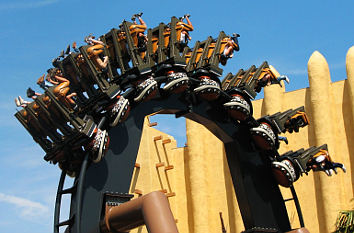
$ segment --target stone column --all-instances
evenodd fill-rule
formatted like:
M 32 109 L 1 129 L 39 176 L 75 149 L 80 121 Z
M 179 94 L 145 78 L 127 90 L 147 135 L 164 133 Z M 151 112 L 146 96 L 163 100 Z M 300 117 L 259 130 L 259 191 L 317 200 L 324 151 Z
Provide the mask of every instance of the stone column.
M 351 197 L 345 196 L 346 200 L 344 200 L 344 203 L 346 203 L 344 208 L 353 208 L 353 206 L 350 206 L 350 199 L 352 198 L 353 194 L 354 186 L 353 181 L 354 183 L 354 176 L 353 172 L 351 172 L 354 167 L 354 154 L 353 156 L 354 148 L 354 137 L 350 137 L 354 134 L 353 131 L 354 126 L 352 125 L 354 121 L 354 46 L 353 46 L 347 51 L 346 61 L 347 83 L 348 84 L 349 100 L 351 111 L 351 119 L 346 119 L 349 123 L 347 124 L 353 127 L 345 130 L 349 130 L 351 131 L 347 133 L 349 137 L 347 137 L 347 141 L 349 152 L 350 154 L 346 155 L 342 155 L 347 157 L 347 159 L 343 162 L 347 168 L 347 176 L 351 176 L 345 184 L 345 185 L 348 190 L 351 184 L 351 193 L 349 190 L 344 193 L 348 193 L 352 195 Z
M 191 120 L 186 119 L 186 130 L 188 153 L 186 160 L 189 176 L 190 194 L 191 206 L 192 214 L 191 212 L 193 222 L 192 225 L 191 233 L 209 233 L 208 214 L 208 200 L 207 195 L 209 190 L 208 189 L 205 170 L 206 164 L 206 159 L 203 157 L 205 156 L 203 152 L 205 146 L 208 150 L 209 146 L 203 145 L 206 137 L 209 136 L 204 134 L 204 130 L 201 130 L 201 126 L 197 123 Z
M 283 95 L 285 91 L 285 86 L 283 81 L 281 81 L 282 88 L 280 85 L 275 84 L 268 86 L 264 88 L 264 99 L 262 107 L 262 116 L 266 115 L 270 115 L 280 111 L 282 111 L 282 103 Z M 277 72 L 276 76 L 280 76 L 278 72 Z
M 310 104 L 313 113 L 310 116 L 310 125 L 309 131 L 314 133 L 310 134 L 310 136 L 314 136 L 314 141 L 315 145 L 310 146 L 319 146 L 326 143 L 328 144 L 330 154 L 332 154 L 335 147 L 333 139 L 333 131 L 332 127 L 333 121 L 331 112 L 334 111 L 331 98 L 331 82 L 329 68 L 326 59 L 316 50 L 311 56 L 308 62 L 308 71 L 310 87 L 309 86 Z M 337 188 L 335 177 L 328 177 L 324 172 L 317 172 L 314 176 L 315 182 L 316 198 L 320 232 L 331 232 L 336 218 L 337 213 L 340 208 L 340 195 Z

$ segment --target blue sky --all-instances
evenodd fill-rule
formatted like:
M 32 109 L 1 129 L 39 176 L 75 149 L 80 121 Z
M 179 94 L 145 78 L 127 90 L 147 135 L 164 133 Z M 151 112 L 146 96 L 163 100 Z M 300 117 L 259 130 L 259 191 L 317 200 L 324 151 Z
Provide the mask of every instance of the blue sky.
M 326 57 L 330 67 L 332 81 L 345 79 L 345 56 L 348 49 L 354 45 L 353 14 L 354 4 L 353 0 L 334 1 L 326 0 L 306 1 L 302 0 L 294 1 L 222 1 L 219 5 L 217 1 L 139 1 L 119 1 L 38 0 L 1 0 L 0 5 L 0 49 L 1 53 L 0 62 L 1 79 L 3 86 L 0 96 L 0 177 L 0 232 L 25 233 L 34 232 L 39 233 L 52 231 L 54 199 L 60 172 L 58 168 L 42 160 L 44 154 L 21 125 L 13 116 L 16 110 L 13 99 L 19 95 L 25 96 L 26 88 L 31 87 L 39 91 L 34 82 L 51 66 L 51 60 L 58 55 L 61 50 L 74 41 L 83 44 L 83 38 L 90 33 L 99 36 L 120 24 L 123 19 L 129 20 L 132 14 L 144 11 L 143 18 L 150 27 L 155 27 L 161 22 L 169 22 L 170 16 L 181 16 L 189 12 L 195 31 L 191 33 L 193 45 L 196 40 L 204 40 L 210 35 L 216 37 L 222 29 L 228 34 L 235 32 L 239 33 L 240 50 L 225 68 L 223 72 L 236 72 L 241 68 L 247 68 L 253 64 L 259 65 L 266 60 L 280 72 L 289 76 L 292 82 L 286 87 L 287 91 L 307 87 L 307 62 L 313 51 L 318 50 Z M 158 118 L 160 128 L 175 136 L 179 145 L 184 145 L 184 126 L 183 119 L 174 122 L 172 116 Z M 171 121 L 179 127 L 172 127 Z

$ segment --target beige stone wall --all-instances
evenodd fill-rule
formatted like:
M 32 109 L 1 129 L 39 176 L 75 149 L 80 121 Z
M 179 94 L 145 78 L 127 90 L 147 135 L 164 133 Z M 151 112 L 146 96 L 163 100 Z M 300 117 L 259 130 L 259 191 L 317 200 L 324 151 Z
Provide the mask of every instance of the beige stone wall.
M 241 232 L 244 228 L 233 188 L 232 182 L 228 167 L 222 142 L 201 125 L 192 121 L 187 121 L 187 137 L 188 145 L 183 148 L 176 148 L 176 141 L 170 136 L 149 126 L 149 120 L 146 118 L 140 146 L 137 159 L 130 191 L 137 196 L 149 193 L 150 191 L 160 190 L 164 191 L 168 197 L 177 225 L 179 232 L 192 232 L 196 233 L 221 232 L 221 224 L 219 213 L 221 211 L 227 232 Z M 145 227 L 141 227 L 131 232 L 147 232 Z M 203 138 L 206 140 L 199 140 Z
M 318 52 L 314 52 L 308 62 L 308 70 L 310 87 L 286 93 L 284 88 L 275 85 L 264 88 L 264 99 L 253 102 L 255 118 L 304 105 L 310 120 L 310 126 L 300 129 L 300 133 L 285 134 L 289 140 L 289 145 L 281 144 L 280 153 L 312 146 L 319 146 L 327 142 L 333 160 L 344 163 L 347 168 L 347 174 L 340 171 L 338 175 L 328 177 L 323 173 L 310 173 L 299 179 L 295 185 L 302 209 L 306 227 L 313 233 L 333 232 L 336 216 L 339 210 L 353 208 L 349 202 L 353 198 L 354 135 L 354 46 L 347 53 L 347 80 L 332 83 L 330 77 L 328 66 L 324 57 Z M 221 224 L 218 212 L 222 212 L 227 232 L 233 233 L 240 232 L 244 229 L 235 196 L 222 143 L 206 129 L 197 123 L 187 120 L 187 146 L 183 148 L 176 148 L 176 143 L 172 137 L 149 126 L 148 118 L 144 128 L 137 160 L 138 165 L 135 169 L 131 190 L 136 196 L 158 190 L 163 190 L 168 196 L 180 232 L 198 233 L 221 232 Z M 299 223 L 293 202 L 287 203 L 289 217 L 293 228 L 299 227 Z M 285 199 L 291 197 L 290 190 L 281 188 Z M 147 232 L 142 227 L 133 232 Z
M 262 100 L 255 101 L 254 106 L 256 110 L 254 115 L 256 118 L 266 114 L 272 114 L 278 111 L 284 111 L 290 108 L 295 108 L 304 105 L 310 120 L 310 125 L 299 132 L 294 134 L 285 134 L 289 140 L 289 145 L 282 144 L 279 151 L 281 153 L 292 150 L 314 146 L 319 146 L 327 142 L 333 160 L 344 163 L 347 168 L 347 173 L 343 174 L 340 170 L 338 175 L 332 177 L 328 177 L 323 173 L 316 173 L 310 172 L 308 176 L 303 177 L 294 185 L 297 191 L 304 216 L 306 226 L 312 232 L 333 232 L 336 216 L 339 210 L 354 208 L 350 206 L 350 201 L 353 197 L 353 173 L 351 168 L 354 166 L 353 135 L 353 106 L 354 100 L 351 93 L 354 93 L 352 81 L 354 77 L 349 70 L 354 68 L 354 47 L 348 51 L 347 58 L 347 67 L 348 79 L 333 83 L 331 81 L 328 65 L 324 57 L 318 52 L 314 52 L 310 58 L 308 64 L 309 81 L 310 87 L 305 89 L 289 92 L 288 93 L 282 88 L 275 86 L 265 88 L 265 98 Z M 293 203 L 287 203 L 289 216 L 292 221 L 294 226 L 299 226 L 295 208 Z M 291 196 L 290 191 L 286 189 L 282 189 L 284 197 L 287 198 Z

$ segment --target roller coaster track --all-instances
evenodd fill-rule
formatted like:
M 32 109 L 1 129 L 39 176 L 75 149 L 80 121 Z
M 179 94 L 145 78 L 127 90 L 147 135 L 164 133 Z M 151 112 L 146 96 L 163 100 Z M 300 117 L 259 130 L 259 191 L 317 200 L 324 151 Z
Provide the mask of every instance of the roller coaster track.
M 269 83 L 280 84 L 266 61 L 259 68 L 253 66 L 247 70 L 240 70 L 234 75 L 230 73 L 220 82 L 222 70 L 219 66 L 222 52 L 225 47 L 225 40 L 230 37 L 221 31 L 217 38 L 208 37 L 204 42 L 197 41 L 193 49 L 181 44 L 177 38 L 180 31 L 178 18 L 172 17 L 169 26 L 162 23 L 155 28 L 148 30 L 145 51 L 141 52 L 134 41 L 133 23 L 124 21 L 118 29 L 114 29 L 99 38 L 104 44 L 96 58 L 102 59 L 108 56 L 108 65 L 100 70 L 93 61 L 95 54 L 90 54 L 90 45 L 80 47 L 78 51 L 54 60 L 53 64 L 70 82 L 70 93 L 76 92 L 76 106 L 72 108 L 61 101 L 55 93 L 55 87 L 45 87 L 45 93 L 15 115 L 23 125 L 46 152 L 45 160 L 60 164 L 63 171 L 59 182 L 55 207 L 54 233 L 58 233 L 60 227 L 65 226 L 73 233 L 90 232 L 100 232 L 100 223 L 104 217 L 104 206 L 106 202 L 113 202 L 117 205 L 130 200 L 129 189 L 141 137 L 144 117 L 154 113 L 169 114 L 190 119 L 203 125 L 224 143 L 226 155 L 246 232 L 286 232 L 291 230 L 285 204 L 271 169 L 272 159 L 280 157 L 277 151 L 279 146 L 278 133 L 296 130 L 308 124 L 302 108 L 288 111 L 265 117 L 257 121 L 252 115 L 252 100 L 263 85 L 265 75 L 270 74 Z M 109 133 L 110 143 L 103 157 L 93 158 L 88 148 L 83 148 L 95 133 L 94 129 L 104 129 Z M 258 147 L 254 141 L 259 132 L 264 132 L 261 137 L 266 136 L 264 129 L 257 131 L 257 127 L 265 127 L 270 124 L 275 138 L 265 140 L 266 148 Z M 71 194 L 70 216 L 68 220 L 60 222 L 61 199 L 64 194 Z M 63 190 L 66 174 L 75 176 L 74 186 Z M 112 116 L 112 104 L 120 110 L 117 100 L 123 97 L 125 109 Z M 290 183 L 302 227 L 303 221 L 295 191 Z M 139 90 L 139 84 L 146 82 L 147 89 Z M 259 229 L 267 229 L 271 231 L 263 231 Z M 57 135 L 58 129 L 62 134 Z M 124 112 L 125 116 L 118 115 Z M 167 34 L 166 27 L 170 30 Z

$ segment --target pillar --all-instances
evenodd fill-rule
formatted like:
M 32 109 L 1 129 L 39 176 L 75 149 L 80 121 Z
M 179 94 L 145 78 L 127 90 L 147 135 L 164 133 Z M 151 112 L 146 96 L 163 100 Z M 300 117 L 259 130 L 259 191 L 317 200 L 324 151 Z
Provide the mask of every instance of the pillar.
M 346 209 L 354 208 L 353 206 L 350 206 L 350 200 L 354 195 L 353 196 L 354 186 L 353 182 L 354 180 L 354 176 L 353 172 L 351 172 L 354 167 L 354 138 L 350 137 L 353 130 L 354 127 L 350 129 L 346 129 L 351 131 L 351 132 L 347 134 L 350 135 L 348 138 L 347 136 L 348 142 L 347 141 L 349 152 L 351 154 L 345 155 L 348 158 L 343 162 L 347 168 L 347 176 L 352 176 L 348 178 L 350 179 L 345 179 L 345 180 L 349 181 L 345 183 L 346 188 L 349 188 L 351 185 L 351 192 L 349 191 L 343 193 L 349 193 L 350 197 L 346 196 L 347 200 L 343 200 L 345 204 L 343 208 Z M 344 119 L 350 123 L 347 125 L 353 126 L 351 122 L 354 122 L 354 46 L 352 46 L 348 51 L 346 57 L 346 64 L 347 80 L 349 96 L 349 100 L 351 111 L 351 118 L 349 119 Z
M 282 88 L 280 85 L 276 84 L 271 85 L 264 88 L 264 99 L 262 107 L 262 116 L 266 115 L 270 115 L 280 111 L 282 111 L 282 103 L 283 95 L 285 91 L 285 86 L 283 81 L 281 81 Z M 277 71 L 275 76 L 279 77 L 280 75 Z
M 186 160 L 189 176 L 190 193 L 186 195 L 190 195 L 192 213 L 190 213 L 193 222 L 190 230 L 192 230 L 191 233 L 208 233 L 209 231 L 208 216 L 207 199 L 208 188 L 205 171 L 206 164 L 205 155 L 203 152 L 205 146 L 202 139 L 209 135 L 204 135 L 200 129 L 200 125 L 192 120 L 186 119 L 186 131 L 188 151 L 188 156 Z
M 314 141 L 315 145 L 310 146 L 319 146 L 326 143 L 328 144 L 330 154 L 333 154 L 335 145 L 334 145 L 333 140 L 332 117 L 331 112 L 335 111 L 331 105 L 331 96 L 330 92 L 331 82 L 329 70 L 327 62 L 323 56 L 317 51 L 315 51 L 310 58 L 308 62 L 308 71 L 310 87 L 309 86 L 310 106 L 312 110 L 312 114 L 309 119 L 311 123 L 308 130 L 313 132 L 310 136 L 314 136 Z M 328 177 L 324 172 L 317 172 L 314 176 L 315 182 L 316 198 L 320 232 L 329 232 L 333 230 L 333 226 L 335 222 L 337 212 L 340 208 L 340 195 L 337 188 L 335 177 Z

